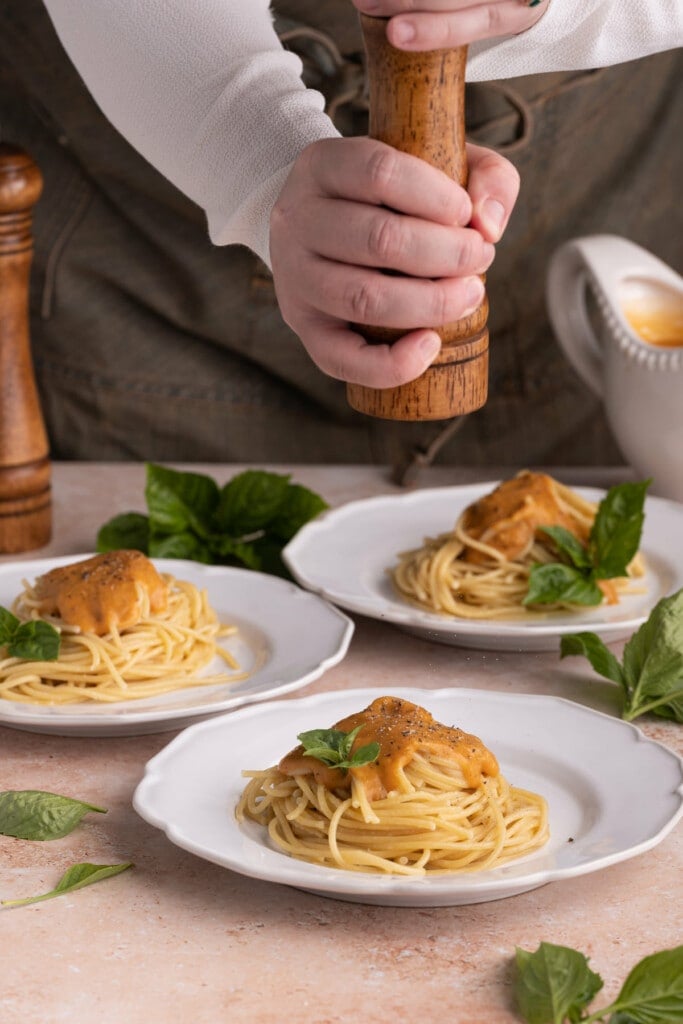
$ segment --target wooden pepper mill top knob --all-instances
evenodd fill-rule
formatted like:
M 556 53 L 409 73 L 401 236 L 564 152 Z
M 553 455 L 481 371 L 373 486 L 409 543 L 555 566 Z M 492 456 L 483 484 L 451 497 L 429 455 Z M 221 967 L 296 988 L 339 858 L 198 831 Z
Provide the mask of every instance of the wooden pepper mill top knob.
M 15 553 L 39 547 L 49 542 L 51 531 L 51 497 L 48 443 L 34 376 L 30 347 L 28 305 L 30 268 L 32 259 L 32 211 L 42 191 L 42 177 L 34 161 L 21 149 L 2 142 L 0 146 L 0 553 Z
M 369 136 L 430 162 L 465 187 L 467 181 L 464 105 L 467 47 L 425 52 L 402 51 L 393 47 L 386 38 L 386 19 L 360 15 L 366 51 L 369 92 Z M 442 348 L 432 365 L 416 380 L 402 386 L 378 390 L 354 384 L 347 385 L 347 399 L 353 408 L 368 415 L 397 420 L 426 420 L 445 419 L 474 411 L 486 402 L 488 381 L 488 305 L 485 297 L 479 307 L 466 318 L 451 324 L 423 326 L 434 328 L 441 337 Z M 407 332 L 400 330 L 357 325 L 355 329 L 370 343 L 391 343 Z

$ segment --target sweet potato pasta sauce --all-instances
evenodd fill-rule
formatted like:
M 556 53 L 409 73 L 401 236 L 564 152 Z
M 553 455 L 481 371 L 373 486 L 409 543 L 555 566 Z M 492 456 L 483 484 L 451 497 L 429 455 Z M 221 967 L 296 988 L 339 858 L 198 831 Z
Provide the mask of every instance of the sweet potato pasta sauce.
M 136 624 L 141 617 L 144 592 L 148 595 L 150 612 L 156 614 L 165 610 L 168 602 L 168 585 L 145 555 L 136 550 L 117 550 L 51 570 L 36 580 L 34 594 L 38 601 L 38 610 L 41 614 L 56 615 L 69 625 L 78 628 L 83 632 L 103 636 L 114 628 L 120 631 Z
M 364 710 L 339 721 L 333 728 L 345 732 L 350 732 L 358 726 L 362 727 L 354 742 L 353 750 L 376 741 L 380 746 L 380 752 L 376 762 L 358 767 L 352 767 L 346 772 L 328 766 L 314 758 L 304 755 L 304 748 L 299 746 L 286 755 L 278 766 L 281 773 L 292 777 L 310 775 L 319 784 L 331 790 L 350 790 L 353 779 L 363 785 L 368 801 L 378 800 L 400 788 L 399 773 L 418 754 L 429 754 L 457 762 L 468 785 L 474 788 L 481 784 L 484 776 L 496 777 L 500 773 L 497 760 L 480 739 L 459 729 L 438 723 L 428 711 L 407 701 L 392 697 L 380 697 Z
M 585 543 L 588 536 L 587 531 L 578 531 L 576 518 L 566 514 L 559 501 L 555 483 L 549 475 L 527 471 L 501 483 L 494 491 L 478 500 L 466 509 L 463 518 L 463 528 L 474 538 L 496 549 L 512 562 L 527 550 L 539 527 L 546 526 L 563 526 Z M 464 556 L 466 561 L 482 561 L 482 554 L 471 548 Z

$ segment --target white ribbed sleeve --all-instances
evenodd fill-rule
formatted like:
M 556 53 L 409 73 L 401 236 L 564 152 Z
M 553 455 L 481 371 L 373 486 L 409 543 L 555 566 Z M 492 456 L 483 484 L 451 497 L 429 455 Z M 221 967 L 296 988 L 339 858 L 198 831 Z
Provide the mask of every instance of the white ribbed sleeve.
M 310 142 L 338 134 L 324 113 L 321 95 L 302 86 L 300 59 L 282 49 L 273 28 L 268 0 L 44 0 L 65 49 L 106 117 L 151 164 L 206 211 L 211 239 L 217 244 L 245 243 L 268 262 L 268 227 L 270 211 L 297 154 Z M 473 80 L 503 78 L 536 72 L 606 65 L 683 44 L 683 0 L 551 0 L 549 10 L 529 33 L 472 48 L 468 76 Z

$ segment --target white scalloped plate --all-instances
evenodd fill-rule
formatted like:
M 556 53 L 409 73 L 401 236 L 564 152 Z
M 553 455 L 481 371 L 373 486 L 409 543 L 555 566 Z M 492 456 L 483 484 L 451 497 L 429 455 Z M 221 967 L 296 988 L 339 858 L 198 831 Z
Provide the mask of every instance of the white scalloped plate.
M 664 499 L 648 498 L 641 547 L 647 563 L 643 594 L 627 595 L 616 605 L 571 612 L 553 612 L 542 618 L 494 620 L 465 620 L 422 610 L 401 597 L 394 589 L 387 569 L 396 564 L 399 552 L 418 547 L 426 536 L 435 536 L 452 528 L 463 508 L 487 494 L 496 486 L 496 482 L 425 490 L 352 502 L 327 512 L 305 525 L 285 549 L 283 557 L 294 577 L 303 586 L 347 610 L 395 624 L 426 639 L 471 648 L 503 650 L 556 650 L 561 634 L 591 629 L 608 642 L 628 636 L 644 621 L 657 600 L 683 586 L 683 506 Z M 576 488 L 577 492 L 593 502 L 603 499 L 605 492 L 594 489 Z
M 189 688 L 151 698 L 104 705 L 88 703 L 49 707 L 0 699 L 0 724 L 36 732 L 89 736 L 151 733 L 180 728 L 194 721 L 303 687 L 340 661 L 346 653 L 354 629 L 351 619 L 317 596 L 283 579 L 242 569 L 206 565 L 186 560 L 156 559 L 156 568 L 204 588 L 221 621 L 238 625 L 238 634 L 223 641 L 242 667 L 250 671 L 248 678 L 238 683 Z M 32 579 L 52 568 L 90 556 L 71 556 L 0 565 L 0 606 L 9 607 L 22 588 L 22 579 Z M 225 665 L 218 659 L 204 671 L 224 671 Z
M 549 802 L 551 837 L 545 848 L 501 867 L 476 873 L 414 878 L 383 876 L 317 866 L 287 856 L 269 844 L 266 830 L 253 823 L 238 824 L 233 812 L 245 782 L 241 770 L 266 768 L 294 747 L 299 731 L 328 726 L 365 706 L 385 691 L 372 689 L 331 692 L 249 708 L 187 729 L 149 762 L 134 796 L 134 807 L 143 818 L 163 831 L 174 844 L 200 857 L 247 876 L 354 902 L 413 907 L 463 905 L 509 897 L 543 885 L 603 869 L 651 849 L 669 833 L 683 814 L 683 759 L 662 745 L 650 740 L 635 726 L 560 698 L 459 689 L 426 690 L 407 688 L 393 692 L 427 708 L 439 720 L 477 734 L 498 757 L 502 773 L 514 784 L 541 793 Z

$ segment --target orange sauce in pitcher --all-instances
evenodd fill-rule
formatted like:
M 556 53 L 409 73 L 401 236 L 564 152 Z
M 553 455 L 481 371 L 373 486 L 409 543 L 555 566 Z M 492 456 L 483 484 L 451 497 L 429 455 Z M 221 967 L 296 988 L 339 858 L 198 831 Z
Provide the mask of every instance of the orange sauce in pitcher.
M 665 348 L 683 347 L 683 305 L 656 306 L 651 304 L 632 302 L 623 307 L 624 316 L 632 329 L 641 340 L 653 346 Z

